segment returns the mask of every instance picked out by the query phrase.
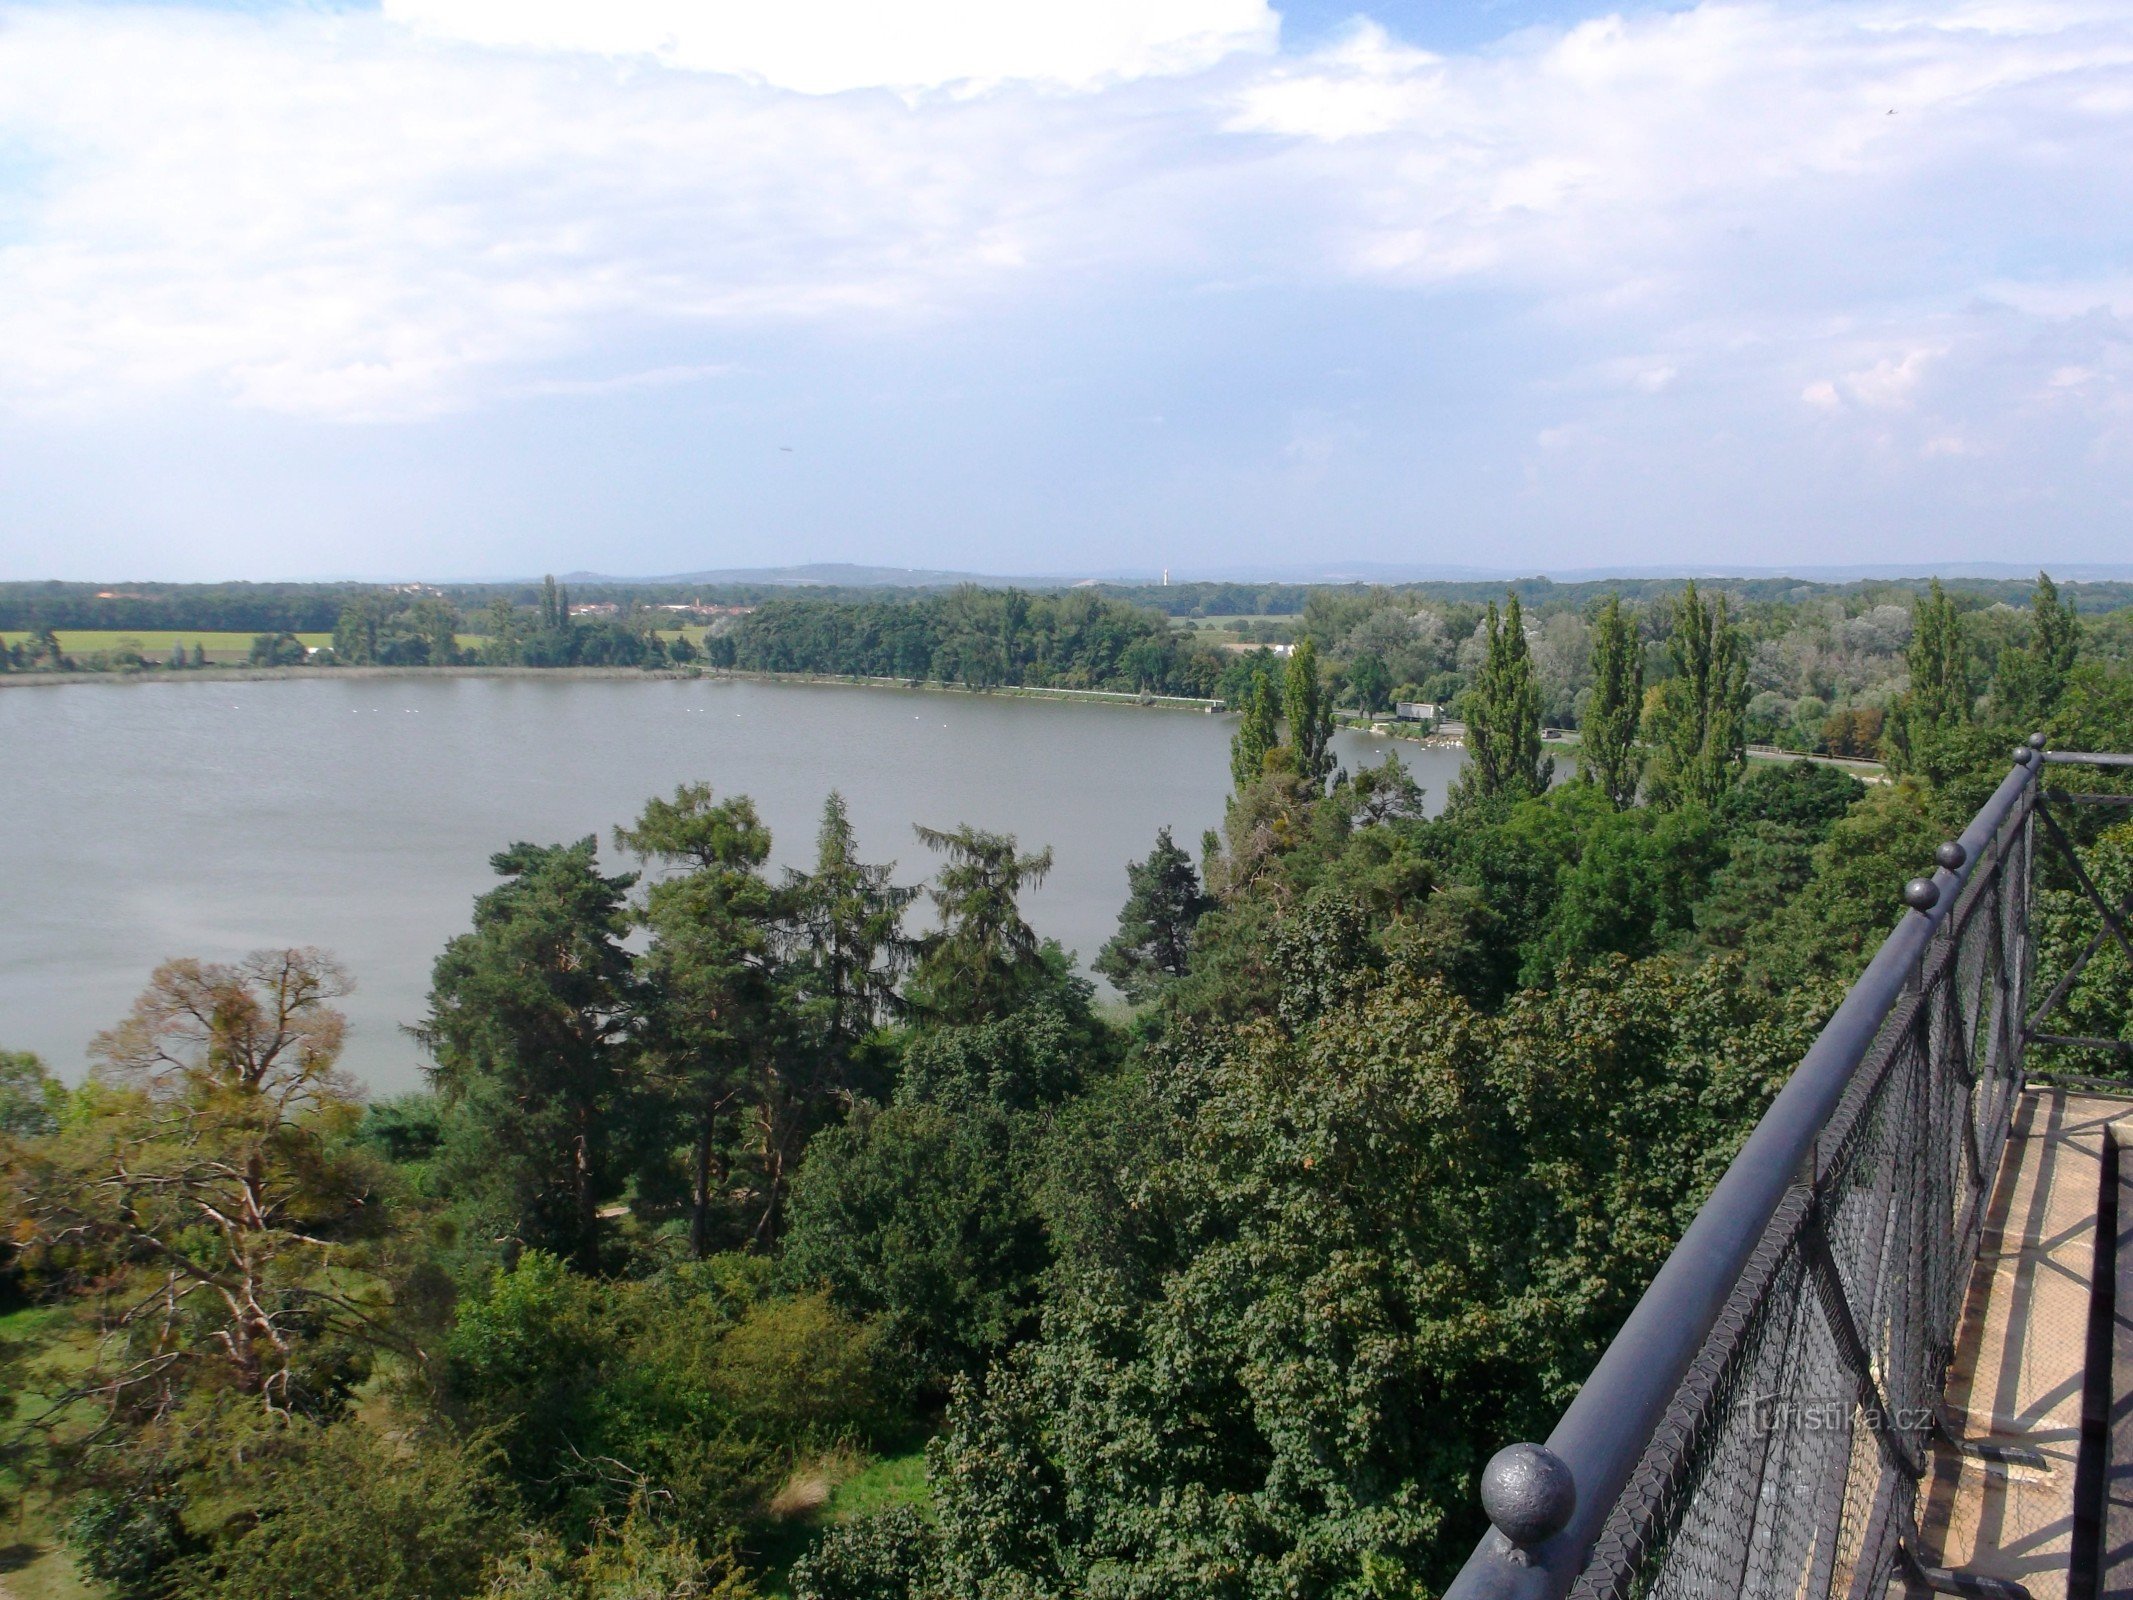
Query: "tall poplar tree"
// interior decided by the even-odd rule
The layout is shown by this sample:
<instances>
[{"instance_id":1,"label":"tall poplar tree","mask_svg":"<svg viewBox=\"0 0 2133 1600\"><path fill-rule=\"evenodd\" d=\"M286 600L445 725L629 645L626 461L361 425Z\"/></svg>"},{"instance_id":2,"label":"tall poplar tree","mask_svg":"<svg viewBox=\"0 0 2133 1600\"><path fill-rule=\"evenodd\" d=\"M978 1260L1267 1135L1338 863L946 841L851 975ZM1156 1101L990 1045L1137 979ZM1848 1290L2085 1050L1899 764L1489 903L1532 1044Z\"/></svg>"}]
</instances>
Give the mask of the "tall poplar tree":
<instances>
[{"instance_id":1,"label":"tall poplar tree","mask_svg":"<svg viewBox=\"0 0 2133 1600\"><path fill-rule=\"evenodd\" d=\"M1642 642L1634 619L1624 611L1618 595L1610 595L1596 620L1592 637L1593 688L1588 711L1581 728L1580 773L1585 779L1598 785L1618 807L1635 803L1643 763L1638 737L1643 701L1644 672Z\"/></svg>"},{"instance_id":2,"label":"tall poplar tree","mask_svg":"<svg viewBox=\"0 0 2133 1600\"><path fill-rule=\"evenodd\" d=\"M2040 571L2032 599L2030 637L2026 648L2004 647L1995 668L1994 697L1998 710L2025 721L2048 712L2063 690L2078 655L2080 624L2075 610L2061 599L2057 587L2047 574Z\"/></svg>"},{"instance_id":3,"label":"tall poplar tree","mask_svg":"<svg viewBox=\"0 0 2133 1600\"><path fill-rule=\"evenodd\" d=\"M1486 657L1473 686L1462 699L1469 761L1452 788L1452 798L1461 801L1501 798L1524 799L1545 793L1553 773L1553 760L1542 755L1540 729L1541 706L1519 600L1514 592L1502 614L1492 601L1486 619Z\"/></svg>"},{"instance_id":4,"label":"tall poplar tree","mask_svg":"<svg viewBox=\"0 0 2133 1600\"><path fill-rule=\"evenodd\" d=\"M1746 769L1745 717L1748 695L1745 645L1723 592L1705 601L1692 580L1677 598L1667 648L1674 675L1660 686L1655 716L1655 751L1648 775L1651 803L1667 809L1687 804L1713 805Z\"/></svg>"},{"instance_id":5,"label":"tall poplar tree","mask_svg":"<svg viewBox=\"0 0 2133 1600\"><path fill-rule=\"evenodd\" d=\"M1257 782L1264 774L1266 757L1279 743L1280 702L1270 674L1260 671L1252 679L1241 706L1242 719L1231 745L1231 767L1234 786L1240 791Z\"/></svg>"},{"instance_id":6,"label":"tall poplar tree","mask_svg":"<svg viewBox=\"0 0 2133 1600\"><path fill-rule=\"evenodd\" d=\"M1315 642L1307 636L1295 644L1284 672L1283 701L1286 741L1293 753L1295 770L1300 777L1319 785L1332 772L1334 761L1330 748L1332 725L1331 697L1321 679Z\"/></svg>"},{"instance_id":7,"label":"tall poplar tree","mask_svg":"<svg viewBox=\"0 0 2133 1600\"><path fill-rule=\"evenodd\" d=\"M1937 578L1930 583L1928 596L1915 607L1913 640L1908 652L1910 710L1921 723L1936 729L1950 728L1968 720L1972 698L1968 644L1961 617Z\"/></svg>"}]
</instances>

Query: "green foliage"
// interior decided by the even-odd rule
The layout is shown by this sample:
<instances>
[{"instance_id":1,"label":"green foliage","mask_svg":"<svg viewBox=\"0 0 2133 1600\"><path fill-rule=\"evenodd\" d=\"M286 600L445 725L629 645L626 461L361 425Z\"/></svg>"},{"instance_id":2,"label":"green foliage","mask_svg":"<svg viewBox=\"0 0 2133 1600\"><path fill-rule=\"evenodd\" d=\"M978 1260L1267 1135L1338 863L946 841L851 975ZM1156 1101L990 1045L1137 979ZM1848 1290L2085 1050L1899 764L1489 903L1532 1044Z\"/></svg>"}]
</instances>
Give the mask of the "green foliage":
<instances>
[{"instance_id":1,"label":"green foliage","mask_svg":"<svg viewBox=\"0 0 2133 1600\"><path fill-rule=\"evenodd\" d=\"M1707 606L1693 582L1686 585L1675 606L1667 649L1674 675L1660 684L1652 718L1654 751L1649 771L1650 799L1659 808L1695 804L1714 806L1745 769L1745 715L1748 702L1745 645L1724 593L1714 595Z\"/></svg>"},{"instance_id":2,"label":"green foliage","mask_svg":"<svg viewBox=\"0 0 2133 1600\"><path fill-rule=\"evenodd\" d=\"M650 878L636 921L651 932L651 945L640 967L648 1059L671 1103L673 1120L690 1131L687 1165L691 1251L701 1258L714 1248L714 1216L735 1186L719 1141L735 1104L752 1098L763 1113L755 1121L752 1233L774 1238L782 1201L787 1148L796 1136L784 1117L777 1055L775 951L786 905L761 872L772 838L746 796L715 802L708 783L679 786L672 800L653 799L633 827L616 829L616 845L669 870Z\"/></svg>"},{"instance_id":3,"label":"green foliage","mask_svg":"<svg viewBox=\"0 0 2133 1600\"><path fill-rule=\"evenodd\" d=\"M1292 754L1291 768L1299 777L1319 787L1335 766L1329 746L1332 728L1332 701L1322 680L1315 642L1307 636L1295 645L1284 670L1282 696L1286 742Z\"/></svg>"},{"instance_id":4,"label":"green foliage","mask_svg":"<svg viewBox=\"0 0 2133 1600\"><path fill-rule=\"evenodd\" d=\"M1058 1103L1079 1089L1087 1073L1110 1057L1108 1038L1089 1010L1089 983L1071 974L1064 954L1054 943L1047 945L1055 960L1058 985L1052 994L1035 998L1014 1013L983 1023L920 1027L906 1037L895 1100L903 1104L936 1104L954 1107L988 1106L1005 1111L1026 1111Z\"/></svg>"},{"instance_id":5,"label":"green foliage","mask_svg":"<svg viewBox=\"0 0 2133 1600\"><path fill-rule=\"evenodd\" d=\"M1814 847L1812 877L1799 892L1754 929L1744 943L1754 969L1786 986L1816 976L1853 977L1903 914L1901 884L1929 867L1935 847L1954 830L1930 790L1914 779L1872 788Z\"/></svg>"},{"instance_id":6,"label":"green foliage","mask_svg":"<svg viewBox=\"0 0 2133 1600\"><path fill-rule=\"evenodd\" d=\"M34 1053L0 1050L0 1139L28 1139L50 1134L57 1128L66 1097L65 1088L47 1072L41 1060Z\"/></svg>"},{"instance_id":7,"label":"green foliage","mask_svg":"<svg viewBox=\"0 0 2133 1600\"><path fill-rule=\"evenodd\" d=\"M1262 1025L1167 1050L1152 1080L1155 1106L1177 1128L1160 1157L1118 1175L1119 1223L1076 1238L1156 1257L1122 1267L1105 1249L1061 1258L1042 1336L957 1399L932 1463L947 1591L962 1596L1077 1592L1098 1579L1113 1593L1334 1595L1392 1574L1439 1583L1474 1533L1474 1475L1503 1437L1541 1432L1805 1043L1812 1016L1769 1016L1729 969L1616 962L1558 994L1521 998L1499 1020L1470 1009L1434 982L1393 979L1321 1014L1294 1036Z\"/></svg>"},{"instance_id":8,"label":"green foliage","mask_svg":"<svg viewBox=\"0 0 2133 1600\"><path fill-rule=\"evenodd\" d=\"M980 1022L1012 1012L1047 981L1050 969L1036 935L1022 917L1018 898L1025 886L1035 888L1049 874L1053 860L1051 849L1020 855L1014 836L991 833L966 825L951 831L917 827L920 840L947 857L929 891L938 918L938 931L925 941L907 991L908 1001L922 1013L950 1023Z\"/></svg>"},{"instance_id":9,"label":"green foliage","mask_svg":"<svg viewBox=\"0 0 2133 1600\"><path fill-rule=\"evenodd\" d=\"M762 1264L720 1257L641 1282L601 1281L570 1272L553 1256L531 1251L463 1304L444 1352L442 1383L446 1404L471 1434L493 1440L507 1478L546 1522L579 1541L650 1496L699 1538L711 1541L769 1497L793 1452L870 1434L887 1422L873 1336L812 1293L789 1296L770 1292Z\"/></svg>"},{"instance_id":10,"label":"green foliage","mask_svg":"<svg viewBox=\"0 0 2133 1600\"><path fill-rule=\"evenodd\" d=\"M1168 827L1160 829L1149 857L1127 865L1128 897L1118 916L1118 933L1104 946L1093 966L1130 1000L1142 1001L1151 997L1164 983L1184 976L1188 969L1193 928L1210 905L1189 855L1175 844Z\"/></svg>"},{"instance_id":11,"label":"green foliage","mask_svg":"<svg viewBox=\"0 0 2133 1600\"><path fill-rule=\"evenodd\" d=\"M1082 589L1048 595L968 586L902 597L845 600L776 597L741 619L732 634L733 664L745 670L841 674L950 682L977 688L1016 685L1211 695L1226 664L1221 654L1172 629L1160 613Z\"/></svg>"},{"instance_id":12,"label":"green foliage","mask_svg":"<svg viewBox=\"0 0 2133 1600\"><path fill-rule=\"evenodd\" d=\"M239 963L165 962L122 1022L93 1040L97 1083L50 1133L0 1146L27 1263L47 1279L96 1281L110 1298L97 1351L78 1391L96 1399L101 1432L123 1439L163 1426L195 1394L233 1393L268 1414L332 1415L364 1374L372 1350L397 1343L383 1324L373 1242L385 1223L374 1166L346 1143L358 1114L353 1086L335 1069L346 1021L330 1003L350 988L337 964L317 950L258 951Z\"/></svg>"},{"instance_id":13,"label":"green foliage","mask_svg":"<svg viewBox=\"0 0 2133 1600\"><path fill-rule=\"evenodd\" d=\"M1267 758L1279 744L1279 698L1271 674L1263 671L1254 671L1249 678L1239 704L1243 716L1231 744L1231 773L1233 786L1241 792L1256 783L1264 776Z\"/></svg>"},{"instance_id":14,"label":"green foliage","mask_svg":"<svg viewBox=\"0 0 2133 1600\"><path fill-rule=\"evenodd\" d=\"M1895 756L1901 769L1939 777L1951 765L1941 753L1941 746L1971 721L1973 702L1970 653L1964 622L1951 596L1936 579L1914 609L1914 632L1908 655L1909 687L1901 703L1895 729Z\"/></svg>"},{"instance_id":15,"label":"green foliage","mask_svg":"<svg viewBox=\"0 0 2133 1600\"><path fill-rule=\"evenodd\" d=\"M620 1192L630 1164L633 1061L629 1049L637 984L622 939L626 926L623 898L635 877L598 872L595 841L590 837L569 846L516 845L491 859L504 883L476 900L473 930L450 941L434 968L429 1013L418 1034L436 1061L431 1077L450 1114L442 1160L481 1225L523 1246L564 1254L586 1270L598 1269L608 1228L600 1207Z\"/></svg>"},{"instance_id":16,"label":"green foliage","mask_svg":"<svg viewBox=\"0 0 2133 1600\"><path fill-rule=\"evenodd\" d=\"M1540 699L1518 596L1511 594L1501 620L1492 601L1486 620L1486 656L1475 683L1461 703L1467 730L1468 763L1453 788L1452 798L1458 804L1481 800L1517 800L1545 793L1553 770L1553 760L1541 756Z\"/></svg>"},{"instance_id":17,"label":"green foliage","mask_svg":"<svg viewBox=\"0 0 2133 1600\"><path fill-rule=\"evenodd\" d=\"M1643 651L1635 620L1622 609L1619 596L1609 595L1594 624L1592 639L1592 699L1583 719L1579 755L1580 776L1597 785L1618 806L1628 806L1636 801L1643 758L1637 742L1643 703Z\"/></svg>"},{"instance_id":18,"label":"green foliage","mask_svg":"<svg viewBox=\"0 0 2133 1600\"><path fill-rule=\"evenodd\" d=\"M178 1600L281 1600L298 1593L310 1600L450 1600L478 1595L493 1561L504 1554L511 1529L509 1498L484 1468L478 1454L430 1431L390 1438L360 1421L325 1427L302 1426L224 1458L228 1464L208 1475L223 1496L238 1496L246 1509L229 1520L207 1546L177 1564L167 1581Z\"/></svg>"},{"instance_id":19,"label":"green foliage","mask_svg":"<svg viewBox=\"0 0 2133 1600\"><path fill-rule=\"evenodd\" d=\"M793 1569L792 1580L796 1600L934 1600L942 1596L938 1537L930 1522L911 1508L896 1508L832 1525Z\"/></svg>"},{"instance_id":20,"label":"green foliage","mask_svg":"<svg viewBox=\"0 0 2133 1600\"><path fill-rule=\"evenodd\" d=\"M1015 1125L1006 1114L981 1105L959 1110L925 1103L858 1111L847 1124L817 1136L797 1177L784 1266L795 1282L826 1284L840 1306L856 1316L881 1319L886 1333L926 1380L976 1370L1028 1328L1047 1254L1024 1178Z\"/></svg>"},{"instance_id":21,"label":"green foliage","mask_svg":"<svg viewBox=\"0 0 2133 1600\"><path fill-rule=\"evenodd\" d=\"M2133 969L2117 939L2106 935L2061 1003L2040 1025L2042 1031L2072 1036L2117 1039L2133 1046ZM2070 880L2072 876L2047 861L2034 916L2037 968L2031 991L2040 996L2049 992L2102 927L2093 902ZM2081 852L2093 886L2124 922L2128 907L2133 907L2133 823L2122 823L2101 831ZM2095 1051L2058 1048L2045 1055L2045 1063L2067 1070L2093 1072L2107 1063ZM2122 1057L2111 1066L2124 1075L2127 1061Z\"/></svg>"},{"instance_id":22,"label":"green foliage","mask_svg":"<svg viewBox=\"0 0 2133 1600\"><path fill-rule=\"evenodd\" d=\"M177 1504L168 1496L96 1490L82 1496L65 1528L65 1538L83 1575L109 1588L121 1600L143 1600L166 1591L169 1569L192 1547Z\"/></svg>"},{"instance_id":23,"label":"green foliage","mask_svg":"<svg viewBox=\"0 0 2133 1600\"><path fill-rule=\"evenodd\" d=\"M512 1554L497 1564L481 1600L755 1600L757 1591L728 1551L716 1547L708 1554L698 1541L635 1507L617 1525L607 1525L581 1550L540 1531L531 1532Z\"/></svg>"}]
</instances>

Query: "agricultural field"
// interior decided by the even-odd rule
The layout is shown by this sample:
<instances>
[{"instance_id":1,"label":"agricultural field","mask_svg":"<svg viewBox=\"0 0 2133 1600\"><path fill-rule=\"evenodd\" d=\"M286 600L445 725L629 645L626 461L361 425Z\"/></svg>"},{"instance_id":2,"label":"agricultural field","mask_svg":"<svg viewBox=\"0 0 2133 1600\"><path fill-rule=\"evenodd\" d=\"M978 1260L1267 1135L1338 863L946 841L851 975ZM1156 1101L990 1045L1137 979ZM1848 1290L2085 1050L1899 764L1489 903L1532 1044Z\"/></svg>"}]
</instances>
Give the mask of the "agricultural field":
<instances>
[{"instance_id":1,"label":"agricultural field","mask_svg":"<svg viewBox=\"0 0 2133 1600\"><path fill-rule=\"evenodd\" d=\"M248 660L255 633L234 631L72 630L61 629L56 632L62 652L78 660L130 651L154 662L167 661L174 647L183 649L189 657L196 644L202 646L211 665L242 664ZM332 633L318 632L295 635L307 648L331 645ZM0 631L0 643L13 644L27 641L33 634L24 630Z\"/></svg>"}]
</instances>

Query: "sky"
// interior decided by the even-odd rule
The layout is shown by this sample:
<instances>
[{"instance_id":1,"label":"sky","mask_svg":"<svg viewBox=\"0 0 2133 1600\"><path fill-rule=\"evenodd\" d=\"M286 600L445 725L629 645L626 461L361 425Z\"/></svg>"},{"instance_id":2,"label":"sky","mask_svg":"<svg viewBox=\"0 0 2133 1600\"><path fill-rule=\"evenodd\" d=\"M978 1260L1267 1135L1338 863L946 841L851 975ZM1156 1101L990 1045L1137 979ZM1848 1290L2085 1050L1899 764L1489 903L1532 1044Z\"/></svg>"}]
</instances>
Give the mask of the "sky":
<instances>
[{"instance_id":1,"label":"sky","mask_svg":"<svg viewBox=\"0 0 2133 1600\"><path fill-rule=\"evenodd\" d=\"M1243 571L1362 561L1517 569L2133 560L2133 7L2120 0L1798 0L1605 7L1560 0L1073 0L379 0L379 4L0 2L0 579L475 578L580 570L643 575L827 560L1021 574Z\"/></svg>"}]
</instances>

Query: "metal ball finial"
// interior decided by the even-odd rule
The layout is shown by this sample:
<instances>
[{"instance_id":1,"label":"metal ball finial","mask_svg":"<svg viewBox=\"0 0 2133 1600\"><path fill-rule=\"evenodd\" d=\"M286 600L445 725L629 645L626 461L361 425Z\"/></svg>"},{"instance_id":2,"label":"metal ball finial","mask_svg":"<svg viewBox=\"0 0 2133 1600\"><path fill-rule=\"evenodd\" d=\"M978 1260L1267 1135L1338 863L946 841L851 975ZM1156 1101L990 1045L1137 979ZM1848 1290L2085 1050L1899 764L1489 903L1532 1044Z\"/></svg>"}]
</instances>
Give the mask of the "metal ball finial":
<instances>
[{"instance_id":1,"label":"metal ball finial","mask_svg":"<svg viewBox=\"0 0 2133 1600\"><path fill-rule=\"evenodd\" d=\"M2029 734L2027 742L2031 748L2040 751L2044 749L2047 741L2044 733L2040 731Z\"/></svg>"},{"instance_id":2,"label":"metal ball finial","mask_svg":"<svg viewBox=\"0 0 2133 1600\"><path fill-rule=\"evenodd\" d=\"M2035 758L2036 752L2027 744L2016 747L2013 753L2013 758L2016 764L2022 766L2028 766Z\"/></svg>"},{"instance_id":3,"label":"metal ball finial","mask_svg":"<svg viewBox=\"0 0 2133 1600\"><path fill-rule=\"evenodd\" d=\"M1518 1442L1499 1451L1485 1466L1481 1484L1482 1504L1494 1527L1515 1545L1529 1548L1543 1543L1567 1526L1576 1504L1576 1485L1570 1469L1562 1460L1540 1445Z\"/></svg>"},{"instance_id":4,"label":"metal ball finial","mask_svg":"<svg viewBox=\"0 0 2133 1600\"><path fill-rule=\"evenodd\" d=\"M1921 912L1928 911L1938 904L1940 893L1938 886L1928 877L1915 877L1904 884L1902 892L1903 901L1913 909Z\"/></svg>"},{"instance_id":5,"label":"metal ball finial","mask_svg":"<svg viewBox=\"0 0 2133 1600\"><path fill-rule=\"evenodd\" d=\"M1968 859L1966 848L1960 843L1955 841L1947 841L1938 846L1935 852L1935 859L1939 866L1952 872L1961 868Z\"/></svg>"}]
</instances>

